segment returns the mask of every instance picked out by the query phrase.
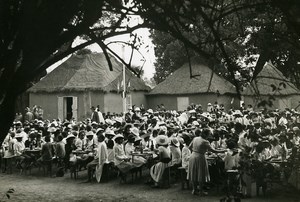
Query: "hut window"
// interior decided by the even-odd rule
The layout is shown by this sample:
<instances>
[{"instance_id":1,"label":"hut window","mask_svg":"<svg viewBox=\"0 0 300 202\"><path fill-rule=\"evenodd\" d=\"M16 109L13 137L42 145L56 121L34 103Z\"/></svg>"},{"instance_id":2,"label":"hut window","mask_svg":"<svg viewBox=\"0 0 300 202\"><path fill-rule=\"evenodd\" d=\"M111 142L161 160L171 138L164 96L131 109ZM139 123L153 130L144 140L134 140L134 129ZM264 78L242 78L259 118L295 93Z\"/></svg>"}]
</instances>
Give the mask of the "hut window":
<instances>
[{"instance_id":1,"label":"hut window","mask_svg":"<svg viewBox=\"0 0 300 202\"><path fill-rule=\"evenodd\" d=\"M177 107L178 111L181 111L186 110L189 105L189 97L177 97Z\"/></svg>"}]
</instances>

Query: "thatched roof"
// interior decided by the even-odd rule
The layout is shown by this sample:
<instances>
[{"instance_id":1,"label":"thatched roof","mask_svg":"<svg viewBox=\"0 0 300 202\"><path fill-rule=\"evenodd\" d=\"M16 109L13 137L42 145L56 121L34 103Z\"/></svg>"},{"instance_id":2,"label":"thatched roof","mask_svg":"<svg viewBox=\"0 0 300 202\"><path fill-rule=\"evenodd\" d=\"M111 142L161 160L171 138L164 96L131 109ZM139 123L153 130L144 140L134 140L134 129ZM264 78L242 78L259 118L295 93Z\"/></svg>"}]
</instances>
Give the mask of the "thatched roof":
<instances>
[{"instance_id":1,"label":"thatched roof","mask_svg":"<svg viewBox=\"0 0 300 202\"><path fill-rule=\"evenodd\" d=\"M291 95L300 94L300 91L292 84L290 80L285 77L279 70L270 63L266 63L262 70L246 89L242 94L245 95L257 95L259 92L259 95Z\"/></svg>"},{"instance_id":2,"label":"thatched roof","mask_svg":"<svg viewBox=\"0 0 300 202\"><path fill-rule=\"evenodd\" d=\"M118 91L118 83L121 83L122 79L122 64L113 57L111 56L111 60L113 68L113 71L110 71L105 57L103 53L91 53L93 54L75 55L71 56L70 58L60 65L46 76L34 86L27 91L32 92L53 92L78 91L95 90L99 91L108 92ZM126 82L130 81L130 91L149 91L150 89L141 79L135 76L128 70L126 70Z\"/></svg>"},{"instance_id":3,"label":"thatched roof","mask_svg":"<svg viewBox=\"0 0 300 202\"><path fill-rule=\"evenodd\" d=\"M192 62L192 75L195 75L197 77L190 78L190 74L189 65L187 64L184 65L173 73L173 74L169 76L162 82L155 87L148 95L165 94L173 95L178 94L188 94L209 93L232 94L236 94L236 90L232 84L223 78L214 73L210 68L205 65L200 64L196 62Z\"/></svg>"}]
</instances>

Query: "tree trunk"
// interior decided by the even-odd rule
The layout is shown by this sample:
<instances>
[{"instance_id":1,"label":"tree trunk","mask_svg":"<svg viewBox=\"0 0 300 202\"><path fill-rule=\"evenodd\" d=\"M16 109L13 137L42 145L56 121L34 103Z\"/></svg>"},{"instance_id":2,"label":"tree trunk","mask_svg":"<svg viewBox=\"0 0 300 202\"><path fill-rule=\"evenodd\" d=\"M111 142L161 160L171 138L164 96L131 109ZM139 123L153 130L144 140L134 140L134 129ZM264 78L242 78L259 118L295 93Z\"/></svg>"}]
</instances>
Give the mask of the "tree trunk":
<instances>
[{"instance_id":1,"label":"tree trunk","mask_svg":"<svg viewBox=\"0 0 300 202\"><path fill-rule=\"evenodd\" d=\"M0 106L0 143L2 143L6 136L14 120L15 116L15 105L17 96L16 95L12 93L8 93Z\"/></svg>"}]
</instances>

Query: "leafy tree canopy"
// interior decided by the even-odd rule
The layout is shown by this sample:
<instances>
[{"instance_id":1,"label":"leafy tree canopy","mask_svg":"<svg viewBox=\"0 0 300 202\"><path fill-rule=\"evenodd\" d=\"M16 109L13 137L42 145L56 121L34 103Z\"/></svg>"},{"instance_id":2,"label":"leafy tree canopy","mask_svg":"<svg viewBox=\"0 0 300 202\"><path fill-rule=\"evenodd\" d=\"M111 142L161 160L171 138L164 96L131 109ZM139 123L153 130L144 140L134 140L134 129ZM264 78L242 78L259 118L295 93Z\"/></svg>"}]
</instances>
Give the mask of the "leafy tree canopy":
<instances>
[{"instance_id":1,"label":"leafy tree canopy","mask_svg":"<svg viewBox=\"0 0 300 202\"><path fill-rule=\"evenodd\" d=\"M44 72L46 68L66 56L95 42L99 44L107 58L108 64L112 69L108 54L111 50L104 41L109 38L120 34L131 33L138 28L145 27L167 33L175 39L180 41L170 43L168 54L172 54L171 50L177 43L184 47L187 55L192 51L211 62L222 62L228 71L230 77L234 78L235 71L242 69L242 64L238 63L238 59L245 60L245 63L251 62L252 55L258 54L257 61L253 68L255 74L262 68L266 61L272 59L282 63L279 54L289 58L297 58L299 49L300 19L300 1L296 0L217 0L213 1L207 0L123 0L9 0L0 0L0 127L0 141L4 138L14 117L13 107L17 96L28 88L30 83ZM86 42L75 47L70 46L77 36L86 37ZM134 24L125 23L139 15L144 21ZM288 60L295 69L297 65L292 60ZM239 86L238 81L233 79L235 86ZM135 36L133 42L139 42ZM134 71L128 63L127 67ZM282 51L278 51L282 47Z\"/></svg>"},{"instance_id":2,"label":"leafy tree canopy","mask_svg":"<svg viewBox=\"0 0 300 202\"><path fill-rule=\"evenodd\" d=\"M177 12L184 11L182 16L173 16L165 22L165 27L170 26L167 33L163 33L158 31L153 31L151 35L156 46L155 53L158 59L155 64L156 69L155 80L158 83L165 79L167 76L189 60L189 58L199 54L209 59L211 68L221 73L231 81L236 83L235 71L240 71L242 81L238 84L244 84L251 81L262 68L266 61L270 61L283 70L286 76L288 76L295 82L299 81L299 71L297 58L299 58L299 33L297 29L294 25L297 18L295 15L296 7L289 11L292 5L299 4L295 1L290 1L285 3L278 1L198 1L185 1L185 4L178 5L174 4L173 10L177 8ZM158 11L163 12L169 11L166 5L164 6L158 4L156 6L162 8ZM294 19L287 16L293 13ZM188 9L190 16L185 15ZM188 49L190 54L188 55L186 51ZM300 87L299 83L295 84Z\"/></svg>"}]
</instances>

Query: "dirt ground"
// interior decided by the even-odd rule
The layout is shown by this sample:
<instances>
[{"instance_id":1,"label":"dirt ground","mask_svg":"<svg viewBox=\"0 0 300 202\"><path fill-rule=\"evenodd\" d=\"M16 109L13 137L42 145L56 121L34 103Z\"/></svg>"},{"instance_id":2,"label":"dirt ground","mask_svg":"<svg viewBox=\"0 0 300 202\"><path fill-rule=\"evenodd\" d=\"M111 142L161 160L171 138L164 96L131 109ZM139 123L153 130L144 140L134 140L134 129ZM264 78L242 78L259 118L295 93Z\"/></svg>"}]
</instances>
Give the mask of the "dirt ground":
<instances>
[{"instance_id":1,"label":"dirt ground","mask_svg":"<svg viewBox=\"0 0 300 202\"><path fill-rule=\"evenodd\" d=\"M173 183L169 189L154 189L145 184L146 176L132 183L124 184L120 184L118 179L111 180L107 183L102 183L98 184L97 182L85 183L87 176L86 171L80 171L79 179L75 180L70 178L70 174L67 174L63 177L55 177L51 178L42 176L36 172L30 175L20 174L16 172L12 174L0 174L0 201L36 201L40 202L45 201L80 201L84 202L93 201L112 201L119 202L131 201L135 202L172 201L199 201L206 202L219 201L222 197L222 192L218 193L214 190L209 191L209 196L202 197L191 195L191 190L181 190L181 186L180 183ZM255 197L248 199L244 199L241 201L266 201L275 202L284 201L293 202L300 201L300 194L293 189L281 186L277 186L265 197ZM15 189L15 193L11 194L11 198L7 199L5 196L5 192L11 188Z\"/></svg>"}]
</instances>

